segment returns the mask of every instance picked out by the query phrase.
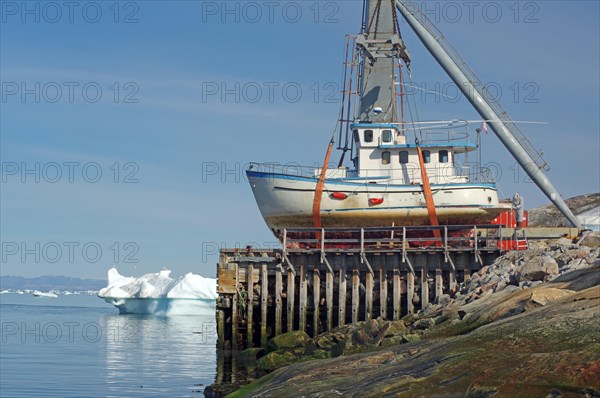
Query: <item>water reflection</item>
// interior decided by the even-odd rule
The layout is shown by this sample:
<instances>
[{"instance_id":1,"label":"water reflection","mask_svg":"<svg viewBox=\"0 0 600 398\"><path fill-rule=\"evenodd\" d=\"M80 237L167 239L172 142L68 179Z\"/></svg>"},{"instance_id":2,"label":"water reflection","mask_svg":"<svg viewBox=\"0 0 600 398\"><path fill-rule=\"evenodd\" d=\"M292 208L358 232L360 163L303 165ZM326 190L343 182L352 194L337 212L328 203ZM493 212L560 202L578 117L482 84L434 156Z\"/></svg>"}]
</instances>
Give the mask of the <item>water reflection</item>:
<instances>
[{"instance_id":1,"label":"water reflection","mask_svg":"<svg viewBox=\"0 0 600 398\"><path fill-rule=\"evenodd\" d=\"M216 365L216 326L214 316L188 316L162 317L135 315L104 315L99 319L103 329L106 333L106 374L107 396L139 395L198 396L204 385L208 385L214 380Z\"/></svg>"}]
</instances>

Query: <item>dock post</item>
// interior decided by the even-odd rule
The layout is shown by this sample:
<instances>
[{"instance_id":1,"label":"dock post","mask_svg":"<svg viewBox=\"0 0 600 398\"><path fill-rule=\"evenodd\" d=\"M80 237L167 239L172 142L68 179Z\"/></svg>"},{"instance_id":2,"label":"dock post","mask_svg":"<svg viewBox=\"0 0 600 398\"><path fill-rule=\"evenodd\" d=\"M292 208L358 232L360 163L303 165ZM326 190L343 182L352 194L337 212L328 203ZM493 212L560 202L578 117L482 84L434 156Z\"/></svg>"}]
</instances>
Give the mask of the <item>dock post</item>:
<instances>
[{"instance_id":1,"label":"dock post","mask_svg":"<svg viewBox=\"0 0 600 398\"><path fill-rule=\"evenodd\" d=\"M440 261L439 255L435 255L435 298L438 299L442 296L443 292L443 278L441 266L439 259Z\"/></svg>"},{"instance_id":2,"label":"dock post","mask_svg":"<svg viewBox=\"0 0 600 398\"><path fill-rule=\"evenodd\" d=\"M319 312L320 305L320 276L319 267L315 266L315 268L313 271L313 304L314 308L313 315L313 337L316 337L319 333L320 310Z\"/></svg>"},{"instance_id":3,"label":"dock post","mask_svg":"<svg viewBox=\"0 0 600 398\"><path fill-rule=\"evenodd\" d=\"M429 296L428 273L428 262L426 257L423 257L421 263L422 263L421 272L421 308L425 308L429 302Z\"/></svg>"},{"instance_id":4,"label":"dock post","mask_svg":"<svg viewBox=\"0 0 600 398\"><path fill-rule=\"evenodd\" d=\"M276 268L275 275L275 336L282 334L282 296L283 292L282 277L282 265L278 264Z\"/></svg>"},{"instance_id":5,"label":"dock post","mask_svg":"<svg viewBox=\"0 0 600 398\"><path fill-rule=\"evenodd\" d=\"M339 273L339 297L338 310L339 314L338 325L339 326L345 325L346 321L346 293L347 289L346 284L347 284L346 277L346 270L345 259L344 261L344 265L340 268Z\"/></svg>"},{"instance_id":6,"label":"dock post","mask_svg":"<svg viewBox=\"0 0 600 398\"><path fill-rule=\"evenodd\" d=\"M290 332L294 330L294 320L295 298L295 273L290 268L287 275L287 332Z\"/></svg>"},{"instance_id":7,"label":"dock post","mask_svg":"<svg viewBox=\"0 0 600 398\"><path fill-rule=\"evenodd\" d=\"M372 319L373 315L373 294L374 286L373 275L370 270L365 273L365 320L368 321Z\"/></svg>"},{"instance_id":8,"label":"dock post","mask_svg":"<svg viewBox=\"0 0 600 398\"><path fill-rule=\"evenodd\" d=\"M248 302L247 305L247 347L253 347L253 335L254 337L253 328L253 306L254 298L253 300L254 290L254 285L253 280L254 268L252 263L249 263L246 271L247 289Z\"/></svg>"},{"instance_id":9,"label":"dock post","mask_svg":"<svg viewBox=\"0 0 600 398\"><path fill-rule=\"evenodd\" d=\"M415 284L414 282L415 276L411 269L407 270L407 312L410 314L414 313L414 305L413 300L415 289Z\"/></svg>"},{"instance_id":10,"label":"dock post","mask_svg":"<svg viewBox=\"0 0 600 398\"><path fill-rule=\"evenodd\" d=\"M299 330L305 332L306 332L306 322L307 300L307 288L306 271L307 273L306 267L303 263L300 267L300 284L299 307Z\"/></svg>"},{"instance_id":11,"label":"dock post","mask_svg":"<svg viewBox=\"0 0 600 398\"><path fill-rule=\"evenodd\" d=\"M268 342L267 329L267 317L268 295L268 273L267 264L263 263L261 266L261 346L266 347Z\"/></svg>"},{"instance_id":12,"label":"dock post","mask_svg":"<svg viewBox=\"0 0 600 398\"><path fill-rule=\"evenodd\" d=\"M352 323L357 323L358 321L359 302L360 298L359 293L360 275L359 271L356 267L356 264L354 264L352 272L352 303L351 301L352 311L351 315L352 317Z\"/></svg>"},{"instance_id":13,"label":"dock post","mask_svg":"<svg viewBox=\"0 0 600 398\"><path fill-rule=\"evenodd\" d=\"M387 320L387 274L386 270L387 260L387 256L382 256L382 263L379 271L379 275L380 305L380 315L382 318Z\"/></svg>"},{"instance_id":14,"label":"dock post","mask_svg":"<svg viewBox=\"0 0 600 398\"><path fill-rule=\"evenodd\" d=\"M333 300L334 294L334 275L328 268L326 275L326 295L327 317L327 332L333 328L333 313L334 305Z\"/></svg>"},{"instance_id":15,"label":"dock post","mask_svg":"<svg viewBox=\"0 0 600 398\"><path fill-rule=\"evenodd\" d=\"M232 341L232 348L234 349L239 346L238 333L238 299L239 291L238 287L239 275L239 268L237 263L235 263L234 279L234 283L235 293L233 294L232 303L231 325Z\"/></svg>"},{"instance_id":16,"label":"dock post","mask_svg":"<svg viewBox=\"0 0 600 398\"><path fill-rule=\"evenodd\" d=\"M401 278L398 257L394 255L393 270L393 320L398 320L401 316Z\"/></svg>"}]
</instances>

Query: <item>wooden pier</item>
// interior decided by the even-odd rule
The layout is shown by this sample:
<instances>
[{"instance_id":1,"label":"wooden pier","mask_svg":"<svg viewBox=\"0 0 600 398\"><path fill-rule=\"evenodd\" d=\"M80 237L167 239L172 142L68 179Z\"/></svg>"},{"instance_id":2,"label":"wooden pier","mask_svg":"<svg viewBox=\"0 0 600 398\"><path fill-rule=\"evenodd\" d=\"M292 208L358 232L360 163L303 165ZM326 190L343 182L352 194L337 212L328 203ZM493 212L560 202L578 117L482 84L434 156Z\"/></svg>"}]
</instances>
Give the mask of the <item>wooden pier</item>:
<instances>
[{"instance_id":1,"label":"wooden pier","mask_svg":"<svg viewBox=\"0 0 600 398\"><path fill-rule=\"evenodd\" d=\"M503 241L510 238L499 225L484 226L412 227L353 229L306 229L284 230L282 234L283 249L264 251L252 248L221 251L218 267L218 290L217 311L218 345L220 349L241 349L266 345L270 338L289 331L303 330L313 337L338 326L379 317L395 320L418 310L452 290L458 283L468 280L472 273L493 262L503 252ZM429 236L434 228L440 228L442 238L437 240Z\"/></svg>"}]
</instances>

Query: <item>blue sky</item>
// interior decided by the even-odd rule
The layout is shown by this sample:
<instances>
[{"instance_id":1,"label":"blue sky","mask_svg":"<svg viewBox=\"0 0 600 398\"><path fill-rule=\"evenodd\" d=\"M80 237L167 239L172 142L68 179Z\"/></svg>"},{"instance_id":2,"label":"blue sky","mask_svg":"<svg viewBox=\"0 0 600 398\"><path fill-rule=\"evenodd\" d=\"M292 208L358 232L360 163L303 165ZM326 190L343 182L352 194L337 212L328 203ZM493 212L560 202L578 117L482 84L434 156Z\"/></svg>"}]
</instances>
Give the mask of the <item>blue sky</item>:
<instances>
[{"instance_id":1,"label":"blue sky","mask_svg":"<svg viewBox=\"0 0 600 398\"><path fill-rule=\"evenodd\" d=\"M1 194L2 275L33 275L55 274L102 278L113 263L126 274L139 274L169 267L177 274L192 272L214 276L218 246L270 246L276 244L259 213L242 169L250 161L313 163L321 161L339 109L331 94L340 83L344 36L359 31L362 1L315 1L251 2L192 1L76 2L71 11L60 2L1 2L0 73L2 92L0 116L2 175ZM471 10L462 2L426 2L428 14L484 82L491 82L503 92L499 102L515 120L545 121L549 124L521 126L532 142L543 151L552 168L548 174L564 197L600 191L600 82L600 9L597 1L483 2L474 2ZM527 183L495 136L490 134L483 139L484 163L495 162L501 166L500 193L506 197L519 190L525 196L527 208L548 202L532 183ZM454 93L447 77L404 23L401 28L413 59L413 80L426 90ZM419 92L417 102L422 119L479 119L464 99L457 102Z\"/></svg>"}]
</instances>

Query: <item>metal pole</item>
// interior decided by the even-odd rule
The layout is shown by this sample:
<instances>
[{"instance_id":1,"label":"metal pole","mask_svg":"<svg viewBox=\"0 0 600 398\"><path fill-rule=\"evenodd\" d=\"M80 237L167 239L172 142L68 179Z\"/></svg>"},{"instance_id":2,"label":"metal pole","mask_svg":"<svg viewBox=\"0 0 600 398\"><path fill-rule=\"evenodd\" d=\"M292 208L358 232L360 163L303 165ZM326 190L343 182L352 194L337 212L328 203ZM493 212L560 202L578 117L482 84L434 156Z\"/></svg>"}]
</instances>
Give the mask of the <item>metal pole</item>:
<instances>
[{"instance_id":1,"label":"metal pole","mask_svg":"<svg viewBox=\"0 0 600 398\"><path fill-rule=\"evenodd\" d=\"M490 126L496 135L529 176L544 193L573 225L578 228L583 228L551 182L538 166L534 167L537 163L519 142L517 138L511 131L506 121L508 117L507 113L499 114L489 103L478 87L474 85L474 81L468 78L466 73L467 67L465 61L460 59L461 65L454 61L446 48L451 48L443 36L436 36L432 29L425 25L427 19L421 12L417 4L410 0L396 0L396 7L428 50L478 112L484 120L488 120Z\"/></svg>"}]
</instances>

